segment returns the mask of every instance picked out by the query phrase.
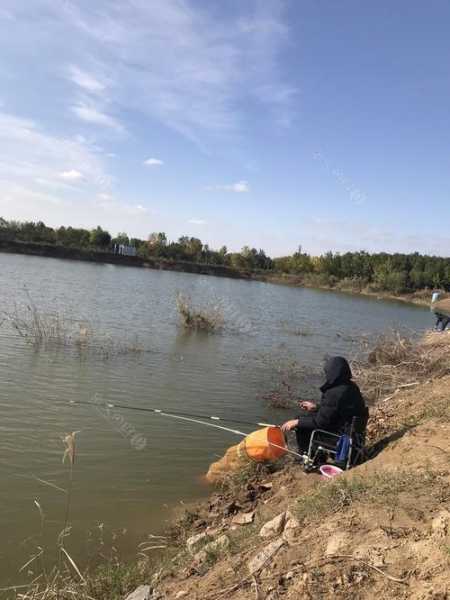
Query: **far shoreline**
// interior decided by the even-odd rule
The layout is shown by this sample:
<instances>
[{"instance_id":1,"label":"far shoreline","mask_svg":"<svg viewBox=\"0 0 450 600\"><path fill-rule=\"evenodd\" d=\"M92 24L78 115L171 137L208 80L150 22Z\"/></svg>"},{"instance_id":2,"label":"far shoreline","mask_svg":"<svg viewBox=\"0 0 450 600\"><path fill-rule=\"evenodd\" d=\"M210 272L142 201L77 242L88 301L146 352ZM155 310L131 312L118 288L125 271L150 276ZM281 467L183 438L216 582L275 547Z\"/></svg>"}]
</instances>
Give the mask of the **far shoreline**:
<instances>
[{"instance_id":1,"label":"far shoreline","mask_svg":"<svg viewBox=\"0 0 450 600\"><path fill-rule=\"evenodd\" d=\"M266 282L283 285L289 285L293 287L301 287L311 289L334 292L352 296L357 296L370 298L381 301L401 302L419 307L430 307L432 291L427 289L418 290L414 292L410 292L399 294L394 294L390 292L380 290L376 291L365 289L357 289L345 287L322 285L301 281L294 281L301 278L297 276L291 276L293 280L290 282L287 276L281 277L275 274L271 278L270 274L265 280Z\"/></svg>"},{"instance_id":2,"label":"far shoreline","mask_svg":"<svg viewBox=\"0 0 450 600\"><path fill-rule=\"evenodd\" d=\"M111 264L120 266L189 273L199 275L205 275L282 285L342 293L347 295L369 297L377 300L401 302L422 307L430 307L432 291L427 289L398 294L380 290L373 290L365 288L360 289L341 286L321 285L317 283L307 281L302 276L285 273L240 271L227 266L201 263L120 255L98 250L87 250L69 247L28 242L6 241L0 239L0 253L23 255L72 260L102 264Z\"/></svg>"}]
</instances>

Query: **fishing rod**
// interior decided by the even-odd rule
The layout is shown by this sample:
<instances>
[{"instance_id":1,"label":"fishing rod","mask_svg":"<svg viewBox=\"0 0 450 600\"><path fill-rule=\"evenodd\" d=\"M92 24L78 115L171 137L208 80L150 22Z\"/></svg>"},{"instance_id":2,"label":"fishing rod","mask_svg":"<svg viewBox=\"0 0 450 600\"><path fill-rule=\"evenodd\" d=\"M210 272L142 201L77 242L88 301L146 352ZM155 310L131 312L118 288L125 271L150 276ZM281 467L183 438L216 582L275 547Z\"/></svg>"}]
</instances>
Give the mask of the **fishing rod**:
<instances>
[{"instance_id":1,"label":"fishing rod","mask_svg":"<svg viewBox=\"0 0 450 600\"><path fill-rule=\"evenodd\" d=\"M89 401L71 400L68 404L75 405L81 405L94 406L98 408L113 409L113 408L133 411L148 412L174 418L193 419L202 419L227 423L233 423L241 425L264 427L277 427L273 424L264 422L252 422L221 417L190 413L169 411L151 407L140 407L127 405L123 405L109 402L101 403Z\"/></svg>"},{"instance_id":2,"label":"fishing rod","mask_svg":"<svg viewBox=\"0 0 450 600\"><path fill-rule=\"evenodd\" d=\"M219 421L261 427L278 427L277 425L261 422L250 422L224 418L215 416L201 415L189 413L166 411L150 407L140 407L111 403L107 402L102 404L89 401L82 401L70 400L69 405L79 405L94 406L98 408L112 409L113 408L134 411L147 412L171 418L203 425L232 433L246 438L249 434L238 430L225 427L216 423L212 423L207 421ZM296 456L302 458L302 455L286 447L281 446L272 442L267 442L272 446L284 450L288 453Z\"/></svg>"}]
</instances>

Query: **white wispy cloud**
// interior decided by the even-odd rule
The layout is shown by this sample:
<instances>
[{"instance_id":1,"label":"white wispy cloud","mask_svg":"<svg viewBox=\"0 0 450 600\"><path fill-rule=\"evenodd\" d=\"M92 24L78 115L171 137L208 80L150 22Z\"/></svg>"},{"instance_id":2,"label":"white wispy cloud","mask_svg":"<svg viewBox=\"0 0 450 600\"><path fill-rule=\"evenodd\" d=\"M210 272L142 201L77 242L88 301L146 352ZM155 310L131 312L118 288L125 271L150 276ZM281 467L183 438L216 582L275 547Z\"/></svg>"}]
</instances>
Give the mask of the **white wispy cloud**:
<instances>
[{"instance_id":1,"label":"white wispy cloud","mask_svg":"<svg viewBox=\"0 0 450 600\"><path fill-rule=\"evenodd\" d=\"M207 224L207 221L203 219L193 218L192 218L188 220L188 223L191 224L201 226L203 226Z\"/></svg>"},{"instance_id":2,"label":"white wispy cloud","mask_svg":"<svg viewBox=\"0 0 450 600\"><path fill-rule=\"evenodd\" d=\"M161 160L156 158L149 158L144 161L144 165L149 166L161 166L165 163Z\"/></svg>"},{"instance_id":3,"label":"white wispy cloud","mask_svg":"<svg viewBox=\"0 0 450 600\"><path fill-rule=\"evenodd\" d=\"M84 90L91 93L101 93L106 89L106 85L87 72L72 64L69 68L69 76L70 80Z\"/></svg>"},{"instance_id":4,"label":"white wispy cloud","mask_svg":"<svg viewBox=\"0 0 450 600\"><path fill-rule=\"evenodd\" d=\"M125 127L115 118L103 112L93 104L85 104L81 103L71 107L72 112L80 119L86 122L114 129L119 132L123 132Z\"/></svg>"},{"instance_id":5,"label":"white wispy cloud","mask_svg":"<svg viewBox=\"0 0 450 600\"><path fill-rule=\"evenodd\" d=\"M228 186L224 186L224 189L234 192L239 193L246 193L250 191L249 185L247 181L239 181L235 183Z\"/></svg>"},{"instance_id":6,"label":"white wispy cloud","mask_svg":"<svg viewBox=\"0 0 450 600\"><path fill-rule=\"evenodd\" d=\"M0 112L0 212L12 218L44 218L57 213L45 209L50 206L59 207L70 207L76 198L80 210L85 209L90 200L97 193L109 194L114 180L106 171L100 154L87 143L71 137L57 136L49 133L32 120ZM83 186L73 185L83 181ZM61 212L62 219L66 220L66 216ZM67 168L68 163L72 168Z\"/></svg>"},{"instance_id":7,"label":"white wispy cloud","mask_svg":"<svg viewBox=\"0 0 450 600\"><path fill-rule=\"evenodd\" d=\"M251 0L241 5L238 11L227 10L218 18L215 10L210 10L208 4L201 6L194 0L159 0L145 1L98 0L94 3L74 2L55 3L51 0L41 0L21 6L14 0L4 0L5 9L12 17L16 30L10 33L21 39L26 35L27 44L32 47L38 44L45 63L59 68L79 91L88 96L74 99L67 94L67 106L72 106L75 114L86 122L116 129L124 128L123 113L139 112L200 143L213 137L241 133L245 127L247 107L254 105L267 109L274 120L286 120L294 108L293 95L295 91L283 81L281 52L289 42L290 34L283 11L283 2L262 2ZM105 99L105 105L90 104L93 97ZM36 23L25 29L23 21Z\"/></svg>"},{"instance_id":8,"label":"white wispy cloud","mask_svg":"<svg viewBox=\"0 0 450 600\"><path fill-rule=\"evenodd\" d=\"M123 228L147 212L142 199L126 197L126 185L120 186L125 196L118 199L109 170L113 164L111 149L126 159L128 153L138 165L145 158L115 144L108 148L108 136L122 142L125 131L140 143L139 135L150 137L150 130L163 125L208 149L217 141L226 142L244 134L248 116L253 109L264 110L271 120L289 119L293 109L293 91L285 84L281 54L291 36L279 0L266 3L256 0L236 4L236 10L189 0L119 0L73 1L35 0L26 4L11 0L2 0L2 11L9 21L3 21L0 49L9 59L2 64L2 72L11 84L5 94L5 106L26 106L34 121L8 115L7 141L1 136L6 126L0 113L0 195L0 204L8 198L8 215L20 218L47 218L77 225L96 218L107 227L116 222ZM251 187L245 180L213 188L236 193L247 193ZM81 172L83 179L61 177L62 172ZM21 102L14 103L14 94L21 94ZM38 90L42 101L33 103ZM167 219L168 226L174 222L171 214ZM39 61L33 50L39 46ZM47 205L57 207L52 211L44 209Z\"/></svg>"},{"instance_id":9,"label":"white wispy cloud","mask_svg":"<svg viewBox=\"0 0 450 600\"><path fill-rule=\"evenodd\" d=\"M12 12L10 12L7 10L3 8L0 8L0 20L10 21L14 21L15 20Z\"/></svg>"},{"instance_id":10,"label":"white wispy cloud","mask_svg":"<svg viewBox=\"0 0 450 600\"><path fill-rule=\"evenodd\" d=\"M107 202L112 200L113 198L113 196L111 194L102 192L104 193L99 193L97 196L97 198L101 201Z\"/></svg>"},{"instance_id":11,"label":"white wispy cloud","mask_svg":"<svg viewBox=\"0 0 450 600\"><path fill-rule=\"evenodd\" d=\"M93 227L100 224L113 232L127 230L146 236L151 226L146 220L150 211L142 202L116 197L114 190L115 179L107 173L103 160L104 154L83 138L58 136L51 134L32 120L0 112L0 215L8 219L31 220L42 220L53 226L65 225ZM83 186L75 185L82 175Z\"/></svg>"},{"instance_id":12,"label":"white wispy cloud","mask_svg":"<svg viewBox=\"0 0 450 600\"><path fill-rule=\"evenodd\" d=\"M34 183L38 179L53 181L64 180L68 182L78 180L83 177L89 182L99 187L110 187L111 179L105 172L99 155L86 144L71 138L49 134L32 120L5 113L0 111L0 177ZM66 168L69 163L71 168Z\"/></svg>"},{"instance_id":13,"label":"white wispy cloud","mask_svg":"<svg viewBox=\"0 0 450 600\"><path fill-rule=\"evenodd\" d=\"M121 202L114 198L114 195L102 193L97 195L96 204L102 208L108 216L120 216L129 217L143 216L149 213L149 210L141 204L134 204Z\"/></svg>"},{"instance_id":14,"label":"white wispy cloud","mask_svg":"<svg viewBox=\"0 0 450 600\"><path fill-rule=\"evenodd\" d=\"M64 171L60 173L60 177L63 179L70 181L79 181L83 179L83 174L79 171L75 169L71 169L71 170Z\"/></svg>"},{"instance_id":15,"label":"white wispy cloud","mask_svg":"<svg viewBox=\"0 0 450 600\"><path fill-rule=\"evenodd\" d=\"M207 191L225 191L237 193L246 193L250 192L250 187L248 181L242 180L235 183L209 186L205 188Z\"/></svg>"}]
</instances>

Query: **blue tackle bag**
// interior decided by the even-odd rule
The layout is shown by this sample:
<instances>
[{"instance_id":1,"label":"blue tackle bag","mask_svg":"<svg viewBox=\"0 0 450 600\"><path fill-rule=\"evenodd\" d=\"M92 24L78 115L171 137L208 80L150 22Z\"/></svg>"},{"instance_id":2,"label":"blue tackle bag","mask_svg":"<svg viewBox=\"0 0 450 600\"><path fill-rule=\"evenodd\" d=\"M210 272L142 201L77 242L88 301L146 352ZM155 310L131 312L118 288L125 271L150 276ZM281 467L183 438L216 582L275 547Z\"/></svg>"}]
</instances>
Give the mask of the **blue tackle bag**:
<instances>
[{"instance_id":1,"label":"blue tackle bag","mask_svg":"<svg viewBox=\"0 0 450 600\"><path fill-rule=\"evenodd\" d=\"M345 434L339 438L336 447L336 462L345 462L347 461L351 446L351 439L349 435Z\"/></svg>"}]
</instances>

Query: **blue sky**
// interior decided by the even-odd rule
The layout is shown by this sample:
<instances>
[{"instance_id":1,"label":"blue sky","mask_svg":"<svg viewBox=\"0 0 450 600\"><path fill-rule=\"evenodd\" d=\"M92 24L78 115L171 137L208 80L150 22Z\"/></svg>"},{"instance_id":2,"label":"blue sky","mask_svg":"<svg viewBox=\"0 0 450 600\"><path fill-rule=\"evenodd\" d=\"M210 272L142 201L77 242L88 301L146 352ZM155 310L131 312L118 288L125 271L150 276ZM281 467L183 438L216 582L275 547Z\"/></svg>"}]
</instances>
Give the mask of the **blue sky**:
<instances>
[{"instance_id":1,"label":"blue sky","mask_svg":"<svg viewBox=\"0 0 450 600\"><path fill-rule=\"evenodd\" d=\"M298 245L313 253L331 250L412 251L450 255L449 213L450 167L450 5L446 0L381 2L310 0L189 0L34 0L30 2L1 0L0 15L0 217L41 220L51 225L104 226L114 234L121 230L145 239L151 231L166 231L171 240L188 233L215 247L241 248L245 244L264 248L273 256L294 252Z\"/></svg>"}]
</instances>

